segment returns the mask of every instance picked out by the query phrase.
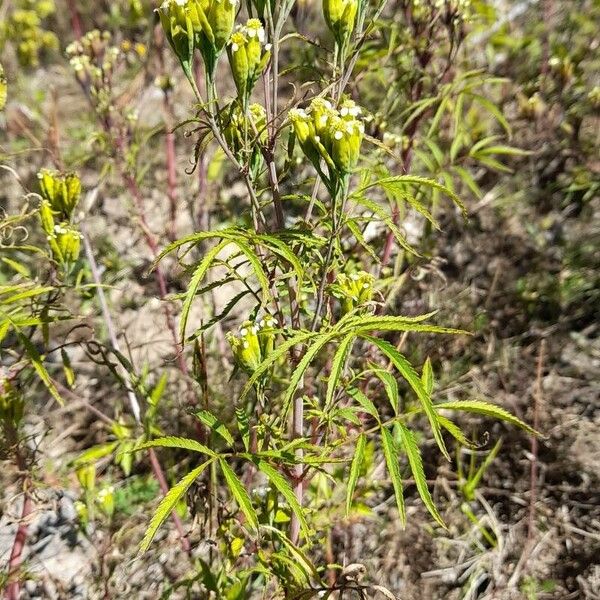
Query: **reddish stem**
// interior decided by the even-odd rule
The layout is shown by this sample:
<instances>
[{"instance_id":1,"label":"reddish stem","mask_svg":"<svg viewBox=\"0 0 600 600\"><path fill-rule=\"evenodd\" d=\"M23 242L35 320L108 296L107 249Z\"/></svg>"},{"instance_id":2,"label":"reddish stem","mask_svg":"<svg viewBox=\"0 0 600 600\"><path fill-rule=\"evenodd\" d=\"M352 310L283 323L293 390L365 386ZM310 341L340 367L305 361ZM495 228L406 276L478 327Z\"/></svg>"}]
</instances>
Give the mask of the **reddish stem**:
<instances>
[{"instance_id":1,"label":"reddish stem","mask_svg":"<svg viewBox=\"0 0 600 600\"><path fill-rule=\"evenodd\" d=\"M74 0L68 0L67 3L71 18L71 23L76 40L77 39L81 38L83 34L83 28L82 24L81 17L78 11Z\"/></svg>"},{"instance_id":2,"label":"reddish stem","mask_svg":"<svg viewBox=\"0 0 600 600\"><path fill-rule=\"evenodd\" d=\"M6 600L18 600L20 593L20 582L18 576L22 560L22 553L26 542L27 534L27 517L31 514L33 507L33 503L31 497L28 492L25 492L20 522L15 537L9 561L8 570L8 584L6 588Z\"/></svg>"}]
</instances>

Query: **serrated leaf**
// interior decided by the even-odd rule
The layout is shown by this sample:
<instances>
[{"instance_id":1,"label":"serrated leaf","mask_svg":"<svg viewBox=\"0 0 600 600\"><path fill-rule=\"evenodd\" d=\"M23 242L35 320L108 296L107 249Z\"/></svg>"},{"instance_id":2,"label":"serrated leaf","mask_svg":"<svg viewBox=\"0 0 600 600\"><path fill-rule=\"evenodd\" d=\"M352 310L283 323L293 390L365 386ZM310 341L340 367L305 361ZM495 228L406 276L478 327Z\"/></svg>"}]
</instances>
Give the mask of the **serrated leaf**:
<instances>
[{"instance_id":1,"label":"serrated leaf","mask_svg":"<svg viewBox=\"0 0 600 600\"><path fill-rule=\"evenodd\" d=\"M193 413L203 424L216 433L232 448L235 446L234 440L227 428L217 417L207 410L203 410Z\"/></svg>"},{"instance_id":2,"label":"serrated leaf","mask_svg":"<svg viewBox=\"0 0 600 600\"><path fill-rule=\"evenodd\" d=\"M382 446L387 469L391 479L397 506L399 513L402 526L404 527L406 523L406 516L403 492L403 487L398 460L398 452L392 434L385 428L381 428L381 436Z\"/></svg>"},{"instance_id":3,"label":"serrated leaf","mask_svg":"<svg viewBox=\"0 0 600 600\"><path fill-rule=\"evenodd\" d=\"M241 407L236 407L235 410L237 427L243 442L245 450L248 451L249 447L249 440L250 436L249 431L249 421L248 416L245 410Z\"/></svg>"},{"instance_id":4,"label":"serrated leaf","mask_svg":"<svg viewBox=\"0 0 600 600\"><path fill-rule=\"evenodd\" d=\"M373 374L380 379L383 384L388 398L394 414L397 415L399 406L399 396L397 382L393 375L389 372L383 369L374 369Z\"/></svg>"},{"instance_id":5,"label":"serrated leaf","mask_svg":"<svg viewBox=\"0 0 600 600\"><path fill-rule=\"evenodd\" d=\"M379 422L380 418L377 410L375 406L372 402L362 391L357 388L351 388L347 390L349 396L359 403L365 413L368 414L374 418Z\"/></svg>"},{"instance_id":6,"label":"serrated leaf","mask_svg":"<svg viewBox=\"0 0 600 600\"><path fill-rule=\"evenodd\" d=\"M471 448L476 447L473 443L468 440L462 430L453 422L442 415L438 414L438 420L441 426L447 431L462 445L466 447Z\"/></svg>"},{"instance_id":7,"label":"serrated leaf","mask_svg":"<svg viewBox=\"0 0 600 600\"><path fill-rule=\"evenodd\" d=\"M422 373L421 377L426 393L431 396L433 391L434 383L434 376L430 358L428 356L422 368Z\"/></svg>"},{"instance_id":8,"label":"serrated leaf","mask_svg":"<svg viewBox=\"0 0 600 600\"><path fill-rule=\"evenodd\" d=\"M261 288L262 292L262 303L267 304L269 300L269 281L263 269L262 262L252 248L247 244L239 239L233 241L239 249L246 257L250 263Z\"/></svg>"},{"instance_id":9,"label":"serrated leaf","mask_svg":"<svg viewBox=\"0 0 600 600\"><path fill-rule=\"evenodd\" d=\"M186 328L190 310L197 291L206 273L215 259L218 253L222 251L225 247L231 243L229 240L223 240L207 252L195 271L189 285L181 311L179 332L182 342L185 338Z\"/></svg>"},{"instance_id":10,"label":"serrated leaf","mask_svg":"<svg viewBox=\"0 0 600 600\"><path fill-rule=\"evenodd\" d=\"M278 344L276 348L272 351L266 359L260 363L248 380L240 395L240 400L244 399L252 389L254 385L267 370L291 348L321 334L317 332L302 332L283 342Z\"/></svg>"},{"instance_id":11,"label":"serrated leaf","mask_svg":"<svg viewBox=\"0 0 600 600\"><path fill-rule=\"evenodd\" d=\"M471 93L470 96L489 112L498 122L502 126L506 133L509 139L512 137L512 131L510 125L505 117L502 113L500 109L490 100L482 95L476 94Z\"/></svg>"},{"instance_id":12,"label":"serrated leaf","mask_svg":"<svg viewBox=\"0 0 600 600\"><path fill-rule=\"evenodd\" d=\"M358 437L350 470L347 489L345 514L347 518L350 513L353 497L364 459L365 451L367 440L366 434L361 433Z\"/></svg>"},{"instance_id":13,"label":"serrated leaf","mask_svg":"<svg viewBox=\"0 0 600 600\"><path fill-rule=\"evenodd\" d=\"M244 487L229 465L224 460L220 459L219 463L226 482L236 502L252 528L257 529L258 527L258 519L250 498Z\"/></svg>"},{"instance_id":14,"label":"serrated leaf","mask_svg":"<svg viewBox=\"0 0 600 600\"><path fill-rule=\"evenodd\" d=\"M192 439L173 436L166 436L137 444L131 451L136 452L142 449L154 447L163 447L183 449L205 454L212 457L216 457L216 453L206 446Z\"/></svg>"},{"instance_id":15,"label":"serrated leaf","mask_svg":"<svg viewBox=\"0 0 600 600\"><path fill-rule=\"evenodd\" d=\"M454 410L474 413L495 418L509 423L523 429L529 433L535 435L541 435L541 434L515 416L510 413L502 407L480 400L465 400L463 401L450 401L439 403L434 405L435 411L444 410Z\"/></svg>"},{"instance_id":16,"label":"serrated leaf","mask_svg":"<svg viewBox=\"0 0 600 600\"><path fill-rule=\"evenodd\" d=\"M368 243L364 237L358 225L354 219L348 219L345 224L351 232L357 241L360 245L369 255L376 263L380 264L380 259L373 249Z\"/></svg>"},{"instance_id":17,"label":"serrated leaf","mask_svg":"<svg viewBox=\"0 0 600 600\"><path fill-rule=\"evenodd\" d=\"M319 351L337 335L337 333L320 335L307 350L302 358L298 363L292 374L282 401L283 406L282 411L283 418L285 419L287 415L291 401L304 374Z\"/></svg>"},{"instance_id":18,"label":"serrated leaf","mask_svg":"<svg viewBox=\"0 0 600 600\"><path fill-rule=\"evenodd\" d=\"M401 175L381 179L371 183L359 190L360 193L374 186L383 186L396 183L397 184L409 184L430 187L438 190L446 195L458 206L466 219L467 213L466 208L458 196L447 186L440 184L439 182L432 179L414 175Z\"/></svg>"},{"instance_id":19,"label":"serrated leaf","mask_svg":"<svg viewBox=\"0 0 600 600\"><path fill-rule=\"evenodd\" d=\"M399 228L396 226L391 217L384 209L375 202L358 193L352 196L352 199L378 216L392 232L399 245L405 250L411 254L418 256L420 256L418 252L408 243Z\"/></svg>"},{"instance_id":20,"label":"serrated leaf","mask_svg":"<svg viewBox=\"0 0 600 600\"><path fill-rule=\"evenodd\" d=\"M342 374L348 352L355 338L354 334L349 334L341 340L332 360L332 365L327 385L325 405L325 410L329 409L332 405L336 388Z\"/></svg>"},{"instance_id":21,"label":"serrated leaf","mask_svg":"<svg viewBox=\"0 0 600 600\"><path fill-rule=\"evenodd\" d=\"M429 491L423 466L421 455L413 434L403 423L397 421L396 426L401 434L401 443L407 455L409 463L417 489L422 500L428 510L436 522L446 529L446 526L434 503L431 495Z\"/></svg>"},{"instance_id":22,"label":"serrated leaf","mask_svg":"<svg viewBox=\"0 0 600 600\"><path fill-rule=\"evenodd\" d=\"M420 378L410 363L393 345L386 341L370 336L362 336L377 347L387 356L414 391L419 399L426 415L430 423L434 437L438 446L445 457L450 461L450 457L447 450L442 436L437 414L433 406L430 395L426 391Z\"/></svg>"},{"instance_id":23,"label":"serrated leaf","mask_svg":"<svg viewBox=\"0 0 600 600\"><path fill-rule=\"evenodd\" d=\"M460 166L454 165L452 168L458 175L464 184L469 188L476 198L481 199L483 194L480 188L469 171Z\"/></svg>"},{"instance_id":24,"label":"serrated leaf","mask_svg":"<svg viewBox=\"0 0 600 600\"><path fill-rule=\"evenodd\" d=\"M303 509L296 497L291 487L287 481L278 471L265 461L259 460L258 465L258 469L266 475L269 480L273 485L285 499L298 518L301 527L307 540L310 539L310 533Z\"/></svg>"},{"instance_id":25,"label":"serrated leaf","mask_svg":"<svg viewBox=\"0 0 600 600\"><path fill-rule=\"evenodd\" d=\"M229 314L242 298L251 293L249 289L245 289L236 295L226 304L221 312L213 317L196 330L185 340L189 342L196 339L205 331L228 316Z\"/></svg>"},{"instance_id":26,"label":"serrated leaf","mask_svg":"<svg viewBox=\"0 0 600 600\"><path fill-rule=\"evenodd\" d=\"M194 469L180 480L177 484L170 489L160 502L151 520L140 545L139 552L142 553L148 549L157 531L166 519L173 511L176 505L186 493L191 485L201 474L204 470L212 461L210 460Z\"/></svg>"},{"instance_id":27,"label":"serrated leaf","mask_svg":"<svg viewBox=\"0 0 600 600\"><path fill-rule=\"evenodd\" d=\"M72 367L70 359L67 352L66 352L65 348L61 348L61 357L63 364L63 370L65 374L65 378L68 386L73 387L75 380L75 374Z\"/></svg>"}]
</instances>

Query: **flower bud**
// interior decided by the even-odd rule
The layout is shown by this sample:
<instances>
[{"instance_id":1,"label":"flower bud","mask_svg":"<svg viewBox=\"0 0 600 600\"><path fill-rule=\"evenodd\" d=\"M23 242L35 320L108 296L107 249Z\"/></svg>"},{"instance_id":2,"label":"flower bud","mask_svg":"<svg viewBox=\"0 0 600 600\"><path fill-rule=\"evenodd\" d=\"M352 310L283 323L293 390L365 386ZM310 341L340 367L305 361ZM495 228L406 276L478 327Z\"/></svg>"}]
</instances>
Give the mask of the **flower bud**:
<instances>
[{"instance_id":1,"label":"flower bud","mask_svg":"<svg viewBox=\"0 0 600 600\"><path fill-rule=\"evenodd\" d=\"M240 100L244 105L255 84L270 58L269 45L264 46L265 50L263 54L263 45L265 38L264 28L258 19L248 19L246 26L239 26L229 40L228 53L232 72Z\"/></svg>"},{"instance_id":2,"label":"flower bud","mask_svg":"<svg viewBox=\"0 0 600 600\"><path fill-rule=\"evenodd\" d=\"M358 5L358 0L323 0L323 12L326 23L328 27L332 32L337 43L343 46L348 42L354 29Z\"/></svg>"},{"instance_id":3,"label":"flower bud","mask_svg":"<svg viewBox=\"0 0 600 600\"><path fill-rule=\"evenodd\" d=\"M157 10L165 36L175 53L182 63L190 65L193 55L195 35L201 30L200 22L195 11L189 9L187 0L165 0ZM197 16L194 24L192 17Z\"/></svg>"},{"instance_id":4,"label":"flower bud","mask_svg":"<svg viewBox=\"0 0 600 600\"><path fill-rule=\"evenodd\" d=\"M260 347L261 348L262 360L265 360L272 352L274 348L274 343L276 335L275 330L277 323L275 319L269 315L257 322L257 325L259 329L258 335Z\"/></svg>"},{"instance_id":5,"label":"flower bud","mask_svg":"<svg viewBox=\"0 0 600 600\"><path fill-rule=\"evenodd\" d=\"M347 120L340 118L335 118L330 121L332 144L331 156L337 168L344 174L349 173L357 164L360 154L360 148L364 131L364 127L362 123L355 119Z\"/></svg>"},{"instance_id":6,"label":"flower bud","mask_svg":"<svg viewBox=\"0 0 600 600\"><path fill-rule=\"evenodd\" d=\"M59 225L55 225L53 234L48 236L51 248L57 261L63 263L72 263L76 261L79 256L82 237L80 233L73 228L67 223L62 223Z\"/></svg>"},{"instance_id":7,"label":"flower bud","mask_svg":"<svg viewBox=\"0 0 600 600\"><path fill-rule=\"evenodd\" d=\"M55 226L54 215L50 203L46 200L42 200L40 204L39 215L41 224L44 231L48 236L53 234Z\"/></svg>"},{"instance_id":8,"label":"flower bud","mask_svg":"<svg viewBox=\"0 0 600 600\"><path fill-rule=\"evenodd\" d=\"M46 169L42 169L38 174L38 178L40 183L40 189L42 197L50 204L52 211L59 213L66 219L70 219L71 215L79 200L81 191L81 183L79 177L73 173L62 174L58 172Z\"/></svg>"},{"instance_id":9,"label":"flower bud","mask_svg":"<svg viewBox=\"0 0 600 600\"><path fill-rule=\"evenodd\" d=\"M314 123L312 119L306 111L302 109L291 109L287 115L293 127L295 135L304 153L314 165L318 168L321 157L317 145L319 141L316 135Z\"/></svg>"},{"instance_id":10,"label":"flower bud","mask_svg":"<svg viewBox=\"0 0 600 600\"><path fill-rule=\"evenodd\" d=\"M345 314L357 307L369 302L372 298L373 292L373 276L365 271L360 271L349 275L343 274L339 274L336 279L336 283L331 286L332 294L340 300L342 308L342 312Z\"/></svg>"},{"instance_id":11,"label":"flower bud","mask_svg":"<svg viewBox=\"0 0 600 600\"><path fill-rule=\"evenodd\" d=\"M258 334L259 327L250 321L245 321L239 332L239 338L229 332L227 338L231 346L236 364L249 374L253 373L262 361L262 354Z\"/></svg>"}]
</instances>

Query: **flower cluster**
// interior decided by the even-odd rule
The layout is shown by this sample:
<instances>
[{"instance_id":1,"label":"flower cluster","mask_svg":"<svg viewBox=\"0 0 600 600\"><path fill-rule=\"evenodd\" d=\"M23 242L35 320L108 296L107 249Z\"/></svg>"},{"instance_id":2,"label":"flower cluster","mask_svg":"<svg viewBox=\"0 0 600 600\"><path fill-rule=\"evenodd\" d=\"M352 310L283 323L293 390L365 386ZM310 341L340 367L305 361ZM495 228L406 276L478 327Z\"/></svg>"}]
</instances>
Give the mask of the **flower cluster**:
<instances>
[{"instance_id":1,"label":"flower cluster","mask_svg":"<svg viewBox=\"0 0 600 600\"><path fill-rule=\"evenodd\" d=\"M328 27L332 32L337 43L342 47L346 46L354 29L358 7L358 0L323 0L323 12L326 23Z\"/></svg>"},{"instance_id":2,"label":"flower cluster","mask_svg":"<svg viewBox=\"0 0 600 600\"><path fill-rule=\"evenodd\" d=\"M195 48L199 50L201 54L210 77L214 75L217 60L222 52L231 35L233 30L237 4L237 0L165 0L158 10L162 26L165 32L166 37L182 64L187 74L191 74L191 65Z\"/></svg>"},{"instance_id":3,"label":"flower cluster","mask_svg":"<svg viewBox=\"0 0 600 600\"><path fill-rule=\"evenodd\" d=\"M344 100L341 104L339 110L335 109L330 101L322 98L315 98L307 109L292 109L289 113L289 119L293 126L295 134L306 156L320 172L321 159L325 162L329 170L329 179L346 175L352 171L357 164L360 154L360 149L364 133L364 124L359 118L361 110L351 99Z\"/></svg>"},{"instance_id":4,"label":"flower cluster","mask_svg":"<svg viewBox=\"0 0 600 600\"><path fill-rule=\"evenodd\" d=\"M253 321L247 321L243 323L238 336L228 332L227 338L231 346L236 364L240 368L251 375L263 361L267 358L274 348L276 320L269 315L261 319Z\"/></svg>"},{"instance_id":5,"label":"flower cluster","mask_svg":"<svg viewBox=\"0 0 600 600\"><path fill-rule=\"evenodd\" d=\"M245 26L238 26L230 39L228 46L228 55L234 81L237 89L240 102L245 105L258 78L268 63L270 56L270 44L264 45L265 39L265 31L259 19L249 19Z\"/></svg>"},{"instance_id":6,"label":"flower cluster","mask_svg":"<svg viewBox=\"0 0 600 600\"><path fill-rule=\"evenodd\" d=\"M105 114L113 110L111 94L111 83L113 74L121 54L119 48L111 45L112 37L109 32L96 30L92 30L79 39L73 42L67 47L66 52L70 59L70 63L80 84L89 96L99 114Z\"/></svg>"},{"instance_id":7,"label":"flower cluster","mask_svg":"<svg viewBox=\"0 0 600 600\"><path fill-rule=\"evenodd\" d=\"M79 177L73 173L64 174L54 171L43 169L38 174L42 200L39 211L40 220L54 258L61 264L70 264L76 261L79 256L82 236L71 224L73 212L79 201L81 190L81 183Z\"/></svg>"},{"instance_id":8,"label":"flower cluster","mask_svg":"<svg viewBox=\"0 0 600 600\"><path fill-rule=\"evenodd\" d=\"M81 183L79 177L74 173L68 173L64 174L46 169L42 169L38 174L38 178L42 197L48 201L53 211L60 214L66 219L70 219L75 208L79 201L81 192Z\"/></svg>"},{"instance_id":9,"label":"flower cluster","mask_svg":"<svg viewBox=\"0 0 600 600\"><path fill-rule=\"evenodd\" d=\"M42 56L48 52L58 50L60 42L54 33L44 28L43 20L55 13L55 5L53 0L30 0L25 2L21 0L13 10L7 6L8 14L0 20L0 50L2 50L6 41L10 40L14 45L19 63L23 67L37 67Z\"/></svg>"},{"instance_id":10,"label":"flower cluster","mask_svg":"<svg viewBox=\"0 0 600 600\"><path fill-rule=\"evenodd\" d=\"M359 271L349 275L343 274L338 274L335 283L330 286L332 294L340 300L343 314L346 314L354 309L371 301L373 294L373 276L365 271Z\"/></svg>"}]
</instances>

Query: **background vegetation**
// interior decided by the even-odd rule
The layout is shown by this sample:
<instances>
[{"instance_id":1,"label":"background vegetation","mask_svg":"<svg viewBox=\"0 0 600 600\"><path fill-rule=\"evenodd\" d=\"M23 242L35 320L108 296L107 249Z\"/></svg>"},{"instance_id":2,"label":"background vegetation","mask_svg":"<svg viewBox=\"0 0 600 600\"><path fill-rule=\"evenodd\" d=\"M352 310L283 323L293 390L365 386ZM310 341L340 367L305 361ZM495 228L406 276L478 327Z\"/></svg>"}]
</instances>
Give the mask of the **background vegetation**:
<instances>
[{"instance_id":1,"label":"background vegetation","mask_svg":"<svg viewBox=\"0 0 600 600\"><path fill-rule=\"evenodd\" d=\"M0 5L0 362L0 587L7 598L510 598L596 598L600 596L599 397L600 164L598 160L600 113L600 4L595 0L553 1L434 0L250 2L235 7L226 0L201 3L214 37L175 1L158 11L150 0L87 3L75 0L5 0ZM243 28L230 39L232 19Z\"/></svg>"}]
</instances>

